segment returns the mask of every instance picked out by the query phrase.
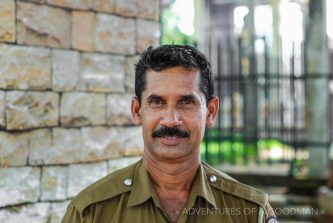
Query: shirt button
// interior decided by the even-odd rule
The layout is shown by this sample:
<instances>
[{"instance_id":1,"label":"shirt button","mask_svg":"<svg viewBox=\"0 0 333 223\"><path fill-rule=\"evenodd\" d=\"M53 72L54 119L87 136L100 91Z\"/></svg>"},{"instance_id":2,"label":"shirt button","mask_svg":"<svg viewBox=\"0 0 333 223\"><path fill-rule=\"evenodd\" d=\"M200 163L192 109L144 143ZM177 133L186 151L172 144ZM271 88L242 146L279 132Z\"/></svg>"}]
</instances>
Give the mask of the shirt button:
<instances>
[{"instance_id":1,"label":"shirt button","mask_svg":"<svg viewBox=\"0 0 333 223\"><path fill-rule=\"evenodd\" d=\"M217 180L216 176L214 175L212 175L212 177L211 175L209 179L211 183L215 183Z\"/></svg>"},{"instance_id":2,"label":"shirt button","mask_svg":"<svg viewBox=\"0 0 333 223\"><path fill-rule=\"evenodd\" d=\"M124 182L125 185L129 187L130 186L131 186L133 182L132 183L132 179L125 179Z\"/></svg>"},{"instance_id":3,"label":"shirt button","mask_svg":"<svg viewBox=\"0 0 333 223\"><path fill-rule=\"evenodd\" d=\"M267 223L278 223L277 219L273 218L269 218L267 221Z\"/></svg>"}]
</instances>

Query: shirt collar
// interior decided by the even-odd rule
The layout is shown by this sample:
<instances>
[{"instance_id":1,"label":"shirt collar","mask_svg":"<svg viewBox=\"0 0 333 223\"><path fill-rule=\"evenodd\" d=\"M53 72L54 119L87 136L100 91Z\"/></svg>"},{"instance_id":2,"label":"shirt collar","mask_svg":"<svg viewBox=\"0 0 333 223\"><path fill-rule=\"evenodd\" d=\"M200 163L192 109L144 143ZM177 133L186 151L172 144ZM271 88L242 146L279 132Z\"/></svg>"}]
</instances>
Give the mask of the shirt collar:
<instances>
[{"instance_id":1,"label":"shirt collar","mask_svg":"<svg viewBox=\"0 0 333 223\"><path fill-rule=\"evenodd\" d=\"M189 197L188 206L192 207L197 197L202 197L212 205L216 208L216 202L208 180L207 175L204 168L202 164L200 164L196 175L192 185L191 192Z\"/></svg>"},{"instance_id":2,"label":"shirt collar","mask_svg":"<svg viewBox=\"0 0 333 223\"><path fill-rule=\"evenodd\" d=\"M146 202L150 198L152 198L156 206L160 206L157 196L155 192L149 175L143 164L141 159L136 167L133 182L133 184L127 206L128 207L134 206ZM197 197L199 196L207 200L212 206L216 207L215 199L210 186L208 182L207 176L203 167L202 164L200 164L196 175L194 179L189 197L188 204L191 208L193 206Z\"/></svg>"},{"instance_id":3,"label":"shirt collar","mask_svg":"<svg viewBox=\"0 0 333 223\"><path fill-rule=\"evenodd\" d=\"M149 199L149 198L153 198L155 205L159 206L159 203L154 191L151 180L147 171L144 167L142 160L142 159L138 162L137 168L136 166L133 182L133 185L131 190L130 195L127 206L128 207L134 206L143 203Z\"/></svg>"}]
</instances>

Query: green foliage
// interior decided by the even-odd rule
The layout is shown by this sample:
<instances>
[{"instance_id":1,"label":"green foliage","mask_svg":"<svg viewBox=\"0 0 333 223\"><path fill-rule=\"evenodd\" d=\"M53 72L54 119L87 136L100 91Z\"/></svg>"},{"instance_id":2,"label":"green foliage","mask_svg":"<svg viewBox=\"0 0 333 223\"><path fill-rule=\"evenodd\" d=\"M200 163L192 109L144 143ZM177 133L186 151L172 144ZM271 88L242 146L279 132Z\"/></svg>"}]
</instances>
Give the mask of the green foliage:
<instances>
[{"instance_id":1,"label":"green foliage","mask_svg":"<svg viewBox=\"0 0 333 223\"><path fill-rule=\"evenodd\" d=\"M181 32L177 25L177 23L179 20L179 16L172 11L172 5L175 1L169 5L169 7L163 9L162 14L162 38L161 40L162 44L169 44L188 45L195 46L196 44L192 36L189 36Z\"/></svg>"},{"instance_id":2,"label":"green foliage","mask_svg":"<svg viewBox=\"0 0 333 223\"><path fill-rule=\"evenodd\" d=\"M270 151L275 147L284 148L286 151L291 149L277 140L271 139L266 139L260 140L256 143L252 143L244 142L241 137L239 137L233 141L225 140L218 142L219 141L210 140L208 146L206 140L201 143L201 158L206 162L216 166L222 163L239 164L245 164L247 158L248 162L253 162L260 157L258 157L258 151L264 151L262 150ZM280 162L282 160L271 160L272 163L276 162ZM207 146L209 151L206 151ZM211 134L215 134L213 132Z\"/></svg>"}]
</instances>

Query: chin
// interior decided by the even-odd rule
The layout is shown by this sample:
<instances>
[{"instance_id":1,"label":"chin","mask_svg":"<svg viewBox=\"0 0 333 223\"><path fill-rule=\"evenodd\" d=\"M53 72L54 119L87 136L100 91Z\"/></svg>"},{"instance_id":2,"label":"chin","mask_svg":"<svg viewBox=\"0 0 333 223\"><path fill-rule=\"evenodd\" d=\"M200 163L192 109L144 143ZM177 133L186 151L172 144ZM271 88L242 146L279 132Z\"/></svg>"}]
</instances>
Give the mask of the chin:
<instances>
[{"instance_id":1,"label":"chin","mask_svg":"<svg viewBox=\"0 0 333 223\"><path fill-rule=\"evenodd\" d=\"M179 148L178 146L163 146L156 149L155 149L153 153L158 157L162 159L168 159L173 160L182 158L187 157L191 154L191 151L187 149L183 148Z\"/></svg>"}]
</instances>

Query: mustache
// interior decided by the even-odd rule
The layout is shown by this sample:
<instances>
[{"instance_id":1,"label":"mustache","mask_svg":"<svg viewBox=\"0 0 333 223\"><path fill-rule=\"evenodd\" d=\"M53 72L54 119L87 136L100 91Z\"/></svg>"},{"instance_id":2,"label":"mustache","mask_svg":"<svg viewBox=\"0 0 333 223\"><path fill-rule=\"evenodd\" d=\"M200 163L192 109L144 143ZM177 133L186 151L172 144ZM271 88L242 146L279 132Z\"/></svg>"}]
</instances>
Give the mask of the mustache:
<instances>
[{"instance_id":1,"label":"mustache","mask_svg":"<svg viewBox=\"0 0 333 223\"><path fill-rule=\"evenodd\" d=\"M171 137L175 136L184 138L189 137L189 133L186 131L181 130L177 127L167 128L169 127L163 126L161 128L153 132L152 135L153 138L160 137L168 136Z\"/></svg>"}]
</instances>

